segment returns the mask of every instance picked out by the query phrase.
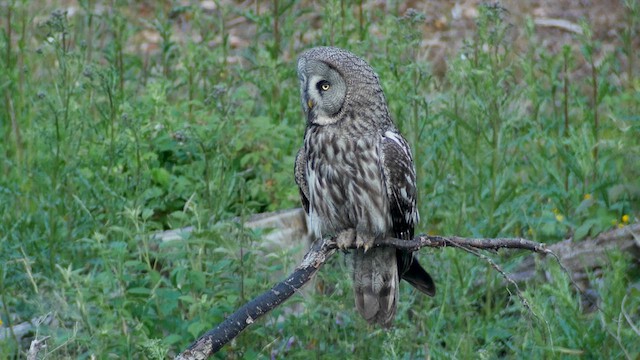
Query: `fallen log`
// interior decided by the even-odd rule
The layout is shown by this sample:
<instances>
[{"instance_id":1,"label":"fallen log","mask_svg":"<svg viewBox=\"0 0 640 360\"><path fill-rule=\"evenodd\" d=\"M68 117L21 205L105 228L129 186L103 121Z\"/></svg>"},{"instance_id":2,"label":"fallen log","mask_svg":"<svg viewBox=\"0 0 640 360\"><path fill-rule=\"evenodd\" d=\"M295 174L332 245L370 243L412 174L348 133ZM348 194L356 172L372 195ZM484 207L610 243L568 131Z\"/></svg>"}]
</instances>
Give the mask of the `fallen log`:
<instances>
[{"instance_id":1,"label":"fallen log","mask_svg":"<svg viewBox=\"0 0 640 360\"><path fill-rule=\"evenodd\" d=\"M599 269L605 266L608 260L608 254L615 251L631 254L640 263L640 223L602 233L595 237L577 241L569 239L547 246L548 250L554 253L569 273L574 281L584 285L590 273L597 273ZM530 255L524 259L510 276L515 282L525 282L541 275L547 278L548 274L541 270L540 263L535 255Z\"/></svg>"}]
</instances>

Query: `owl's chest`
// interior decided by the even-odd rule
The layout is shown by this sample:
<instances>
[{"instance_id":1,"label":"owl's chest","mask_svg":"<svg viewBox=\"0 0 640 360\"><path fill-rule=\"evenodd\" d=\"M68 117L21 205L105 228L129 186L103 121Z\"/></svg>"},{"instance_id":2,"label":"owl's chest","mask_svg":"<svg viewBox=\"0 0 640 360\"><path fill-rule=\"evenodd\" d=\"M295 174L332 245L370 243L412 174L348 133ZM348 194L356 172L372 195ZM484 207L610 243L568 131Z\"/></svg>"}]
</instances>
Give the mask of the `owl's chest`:
<instances>
[{"instance_id":1,"label":"owl's chest","mask_svg":"<svg viewBox=\"0 0 640 360\"><path fill-rule=\"evenodd\" d=\"M310 213L311 223L318 235L334 234L349 227L375 234L385 233L389 226L387 219L388 209L386 192L380 162L379 152L380 140L374 136L365 136L355 139L351 137L342 137L329 133L311 133L305 140L305 148L307 156L307 177L309 189Z\"/></svg>"}]
</instances>

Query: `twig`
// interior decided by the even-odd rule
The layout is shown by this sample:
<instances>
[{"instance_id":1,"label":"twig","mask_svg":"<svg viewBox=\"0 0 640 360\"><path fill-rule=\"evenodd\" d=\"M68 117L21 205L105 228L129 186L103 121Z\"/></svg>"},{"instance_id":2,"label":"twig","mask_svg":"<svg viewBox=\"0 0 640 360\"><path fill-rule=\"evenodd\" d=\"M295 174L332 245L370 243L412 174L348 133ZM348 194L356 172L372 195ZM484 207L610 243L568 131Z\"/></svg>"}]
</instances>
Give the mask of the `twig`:
<instances>
[{"instance_id":1,"label":"twig","mask_svg":"<svg viewBox=\"0 0 640 360\"><path fill-rule=\"evenodd\" d=\"M581 35L583 34L583 30L579 25L564 19L539 18L534 19L534 24L541 27L546 27L557 28L569 32Z\"/></svg>"},{"instance_id":2,"label":"twig","mask_svg":"<svg viewBox=\"0 0 640 360\"><path fill-rule=\"evenodd\" d=\"M46 336L39 339L37 337L31 342L29 350L27 354L27 360L35 360L38 358L38 354L43 350L47 348L47 346L46 342L50 337L51 336Z\"/></svg>"},{"instance_id":3,"label":"twig","mask_svg":"<svg viewBox=\"0 0 640 360\"><path fill-rule=\"evenodd\" d=\"M639 336L640 336L640 330L636 327L634 323L630 318L628 314L625 309L625 302L627 298L627 297L626 293L621 303L621 312L623 315L625 319L633 331Z\"/></svg>"},{"instance_id":4,"label":"twig","mask_svg":"<svg viewBox=\"0 0 640 360\"><path fill-rule=\"evenodd\" d=\"M500 273L507 283L511 284L515 288L517 297L519 298L522 304L536 319L541 320L535 312L534 312L529 303L522 293L517 283L512 279L509 276L503 269L490 258L485 255L480 253L474 249L469 248L465 246L460 246L460 248L485 261L495 270ZM512 294L507 285L507 290L511 296Z\"/></svg>"},{"instance_id":5,"label":"twig","mask_svg":"<svg viewBox=\"0 0 640 360\"><path fill-rule=\"evenodd\" d=\"M423 235L411 240L403 240L390 238L376 243L376 246L392 246L403 250L412 251L416 251L423 247L468 247L477 249L492 250L497 250L502 248L521 249L545 254L552 253L547 249L545 244L535 242L521 238L474 238L448 237Z\"/></svg>"},{"instance_id":6,"label":"twig","mask_svg":"<svg viewBox=\"0 0 640 360\"><path fill-rule=\"evenodd\" d=\"M315 242L305 256L302 262L288 278L243 306L231 315L216 327L203 335L175 358L180 360L193 359L205 359L220 349L256 320L285 301L306 284L335 251L338 247L334 239L324 239ZM550 253L544 244L518 238L478 239L455 237L427 236L419 236L411 240L401 240L392 238L377 242L374 246L390 246L409 251L416 251L423 247L455 247L491 250L506 248L527 250L545 254Z\"/></svg>"}]
</instances>

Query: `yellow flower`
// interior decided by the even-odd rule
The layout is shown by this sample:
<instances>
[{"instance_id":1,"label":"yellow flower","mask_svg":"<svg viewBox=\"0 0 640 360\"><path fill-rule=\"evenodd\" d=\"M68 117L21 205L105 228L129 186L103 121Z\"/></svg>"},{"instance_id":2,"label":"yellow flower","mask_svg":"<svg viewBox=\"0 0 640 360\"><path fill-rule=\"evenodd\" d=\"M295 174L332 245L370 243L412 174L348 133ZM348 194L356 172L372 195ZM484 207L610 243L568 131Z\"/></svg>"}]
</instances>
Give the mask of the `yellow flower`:
<instances>
[{"instance_id":1,"label":"yellow flower","mask_svg":"<svg viewBox=\"0 0 640 360\"><path fill-rule=\"evenodd\" d=\"M2 320L0 318L0 326L4 325L3 324Z\"/></svg>"},{"instance_id":2,"label":"yellow flower","mask_svg":"<svg viewBox=\"0 0 640 360\"><path fill-rule=\"evenodd\" d=\"M626 214L624 214L621 219L623 223L627 224L629 221L629 216Z\"/></svg>"},{"instance_id":3,"label":"yellow flower","mask_svg":"<svg viewBox=\"0 0 640 360\"><path fill-rule=\"evenodd\" d=\"M558 213L555 217L558 222L562 222L564 218L564 216L563 215Z\"/></svg>"},{"instance_id":4,"label":"yellow flower","mask_svg":"<svg viewBox=\"0 0 640 360\"><path fill-rule=\"evenodd\" d=\"M588 193L584 195L584 200L590 200L592 198L591 194Z\"/></svg>"}]
</instances>

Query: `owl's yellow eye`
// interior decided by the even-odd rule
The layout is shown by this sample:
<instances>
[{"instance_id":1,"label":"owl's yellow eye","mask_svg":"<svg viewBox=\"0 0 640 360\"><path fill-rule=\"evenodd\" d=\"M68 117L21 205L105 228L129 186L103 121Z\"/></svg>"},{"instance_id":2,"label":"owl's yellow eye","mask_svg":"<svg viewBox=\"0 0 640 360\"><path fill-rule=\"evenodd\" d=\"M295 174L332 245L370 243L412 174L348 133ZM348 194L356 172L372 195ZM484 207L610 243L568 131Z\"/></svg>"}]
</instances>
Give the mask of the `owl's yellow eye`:
<instances>
[{"instance_id":1,"label":"owl's yellow eye","mask_svg":"<svg viewBox=\"0 0 640 360\"><path fill-rule=\"evenodd\" d=\"M323 81L325 80L321 81L317 84L317 88L322 91L328 91L330 88L330 83L327 81Z\"/></svg>"}]
</instances>

